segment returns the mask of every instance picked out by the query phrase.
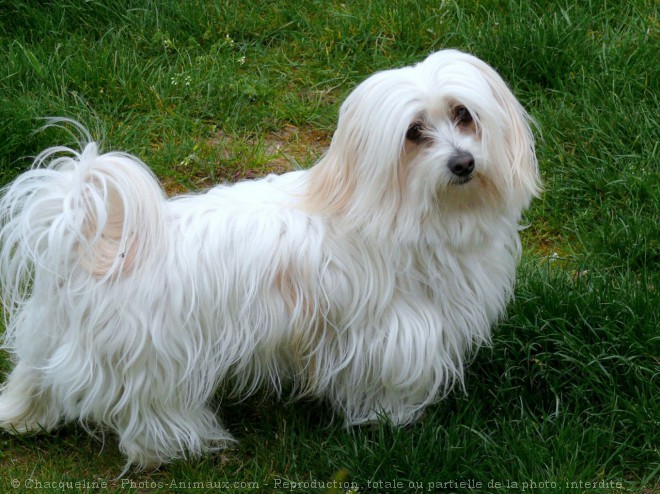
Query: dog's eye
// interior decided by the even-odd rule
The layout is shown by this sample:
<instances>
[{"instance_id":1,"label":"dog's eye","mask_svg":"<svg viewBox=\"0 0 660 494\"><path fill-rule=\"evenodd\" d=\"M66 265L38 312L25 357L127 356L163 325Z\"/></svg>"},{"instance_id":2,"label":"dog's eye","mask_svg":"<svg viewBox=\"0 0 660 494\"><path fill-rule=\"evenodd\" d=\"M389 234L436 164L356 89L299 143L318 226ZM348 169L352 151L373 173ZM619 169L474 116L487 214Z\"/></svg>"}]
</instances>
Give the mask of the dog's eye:
<instances>
[{"instance_id":1,"label":"dog's eye","mask_svg":"<svg viewBox=\"0 0 660 494\"><path fill-rule=\"evenodd\" d=\"M466 107L462 106L458 106L453 109L453 116L454 120L458 125L463 126L470 124L473 120L472 116Z\"/></svg>"},{"instance_id":2,"label":"dog's eye","mask_svg":"<svg viewBox=\"0 0 660 494\"><path fill-rule=\"evenodd\" d=\"M422 124L418 123L413 123L408 129L406 134L406 138L411 141L416 142L422 138L423 134L423 128Z\"/></svg>"}]
</instances>

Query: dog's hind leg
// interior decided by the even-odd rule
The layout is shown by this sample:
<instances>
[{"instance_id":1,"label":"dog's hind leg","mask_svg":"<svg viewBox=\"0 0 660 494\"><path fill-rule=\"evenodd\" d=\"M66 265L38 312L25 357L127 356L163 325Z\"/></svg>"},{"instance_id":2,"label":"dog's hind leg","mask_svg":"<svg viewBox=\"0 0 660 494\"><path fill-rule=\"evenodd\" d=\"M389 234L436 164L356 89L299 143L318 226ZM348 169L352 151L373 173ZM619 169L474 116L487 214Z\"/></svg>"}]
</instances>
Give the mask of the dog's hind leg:
<instances>
[{"instance_id":1,"label":"dog's hind leg","mask_svg":"<svg viewBox=\"0 0 660 494\"><path fill-rule=\"evenodd\" d=\"M195 410L178 410L167 404L154 402L147 407L129 406L117 427L119 435L119 447L128 459L127 467L132 464L140 468L154 468L175 459L198 457L205 453L224 449L234 441L230 434L222 428L212 410L205 406Z\"/></svg>"}]
</instances>

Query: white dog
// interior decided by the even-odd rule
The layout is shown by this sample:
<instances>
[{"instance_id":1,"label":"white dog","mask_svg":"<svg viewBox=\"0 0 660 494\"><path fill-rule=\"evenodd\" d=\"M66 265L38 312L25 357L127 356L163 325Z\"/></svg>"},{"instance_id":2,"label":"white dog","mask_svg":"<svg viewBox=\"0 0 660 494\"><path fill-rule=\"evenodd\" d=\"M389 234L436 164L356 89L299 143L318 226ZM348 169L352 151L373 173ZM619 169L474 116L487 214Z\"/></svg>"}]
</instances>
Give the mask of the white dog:
<instances>
[{"instance_id":1,"label":"white dog","mask_svg":"<svg viewBox=\"0 0 660 494\"><path fill-rule=\"evenodd\" d=\"M413 422L428 405L443 397L454 383L462 383L464 362L471 350L489 341L491 325L501 316L513 290L516 266L521 248L517 229L521 214L540 187L529 117L498 74L483 61L455 50L436 52L415 66L377 73L360 84L341 107L337 129L328 151L313 168L167 200L150 170L136 158L122 153L99 154L95 143L87 143L81 152L51 147L36 158L35 166L5 188L0 204L0 269L7 322L3 341L15 364L0 395L0 426L15 433L50 429L70 420L115 431L129 464L152 465L224 447L232 440L209 404L219 387L244 397L263 385L298 396L322 397L352 425L385 418L396 425Z\"/></svg>"}]
</instances>

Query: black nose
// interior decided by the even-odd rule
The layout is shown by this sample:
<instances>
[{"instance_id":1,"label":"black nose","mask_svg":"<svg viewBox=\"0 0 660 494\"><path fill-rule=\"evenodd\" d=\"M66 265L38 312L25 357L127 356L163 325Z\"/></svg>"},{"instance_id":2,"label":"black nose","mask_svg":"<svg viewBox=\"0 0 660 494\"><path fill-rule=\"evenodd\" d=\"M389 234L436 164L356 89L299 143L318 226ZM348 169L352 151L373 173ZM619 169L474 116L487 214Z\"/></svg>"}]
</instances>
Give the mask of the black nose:
<instances>
[{"instance_id":1,"label":"black nose","mask_svg":"<svg viewBox=\"0 0 660 494\"><path fill-rule=\"evenodd\" d=\"M475 163L474 158L471 153L467 152L458 152L451 157L448 162L448 166L451 172L455 175L462 178L466 177L470 175L474 169Z\"/></svg>"}]
</instances>

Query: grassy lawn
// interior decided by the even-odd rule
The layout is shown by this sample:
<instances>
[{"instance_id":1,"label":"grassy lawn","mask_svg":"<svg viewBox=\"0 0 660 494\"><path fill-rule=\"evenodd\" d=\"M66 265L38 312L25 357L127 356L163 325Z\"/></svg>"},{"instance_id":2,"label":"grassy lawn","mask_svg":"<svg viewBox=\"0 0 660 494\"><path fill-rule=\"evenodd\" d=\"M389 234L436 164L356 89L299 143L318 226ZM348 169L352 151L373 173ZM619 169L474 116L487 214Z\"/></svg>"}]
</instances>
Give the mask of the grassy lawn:
<instances>
[{"instance_id":1,"label":"grassy lawn","mask_svg":"<svg viewBox=\"0 0 660 494\"><path fill-rule=\"evenodd\" d=\"M74 424L49 435L16 437L0 432L0 491L105 492L262 491L325 492L332 481L352 483L365 492L447 490L462 492L651 492L660 490L660 269L660 9L654 0L567 2L507 0L390 1L247 0L243 2L180 1L56 1L0 0L0 184L8 183L46 146L72 142L58 129L36 132L46 116L67 116L83 122L107 149L127 150L149 163L171 193L312 165L332 137L339 105L354 86L376 70L420 62L429 52L449 46L469 51L496 67L540 126L538 153L546 191L527 214L516 295L505 320L495 328L492 348L482 350L468 368L465 393L459 389L428 411L421 422L402 430L382 426L345 430L321 402L282 404L264 396L222 406L222 419L240 442L237 447L199 461L177 462L155 472L131 472L125 479L113 481L123 466L113 435L94 439ZM7 355L0 353L0 372L11 369Z\"/></svg>"}]
</instances>

